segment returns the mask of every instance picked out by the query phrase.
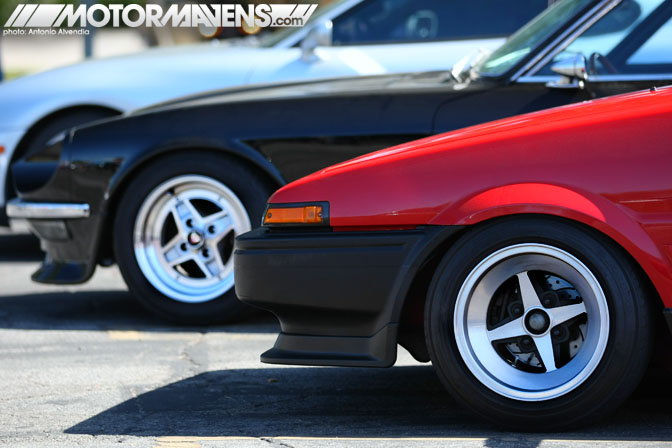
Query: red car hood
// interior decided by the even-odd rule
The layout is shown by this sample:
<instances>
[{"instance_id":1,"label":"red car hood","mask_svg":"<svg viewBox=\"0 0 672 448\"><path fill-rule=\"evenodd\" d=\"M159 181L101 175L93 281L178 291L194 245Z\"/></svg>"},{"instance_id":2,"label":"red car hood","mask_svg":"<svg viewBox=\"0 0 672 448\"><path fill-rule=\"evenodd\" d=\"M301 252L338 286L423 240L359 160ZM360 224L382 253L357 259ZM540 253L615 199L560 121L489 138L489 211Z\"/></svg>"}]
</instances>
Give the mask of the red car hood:
<instances>
[{"instance_id":1,"label":"red car hood","mask_svg":"<svg viewBox=\"0 0 672 448\"><path fill-rule=\"evenodd\" d=\"M624 138L635 138L635 133L625 130L623 123L640 130L650 117L660 112L668 112L672 104L672 87L643 91L575 104L491 122L419 140L376 152L329 167L285 186L271 197L270 203L328 201L331 205L332 225L357 226L363 220L379 225L414 225L432 223L438 212L464 197L484 189L520 182L535 183L549 182L558 185L578 184L580 188L602 188L598 184L582 185L600 180L591 172L609 153L610 144L622 146ZM588 170L579 178L572 178L582 170ZM564 166L562 174L558 172L557 166Z\"/></svg>"},{"instance_id":2,"label":"red car hood","mask_svg":"<svg viewBox=\"0 0 672 448\"><path fill-rule=\"evenodd\" d=\"M398 157L406 157L411 153L417 153L418 156L436 151L449 151L453 149L460 149L470 145L490 140L508 139L513 137L530 136L558 127L569 127L578 122L584 122L594 116L600 116L600 121L609 120L611 115L622 116L624 111L634 112L633 108L647 108L660 106L660 96L668 97L672 102L672 85L652 91L648 90L630 93L563 106L477 125L429 137L378 151L331 166L289 184L282 188L272 196L271 202L294 202L294 198L287 196L290 192L300 186L332 176L355 170L363 169L373 165L385 163Z\"/></svg>"}]
</instances>

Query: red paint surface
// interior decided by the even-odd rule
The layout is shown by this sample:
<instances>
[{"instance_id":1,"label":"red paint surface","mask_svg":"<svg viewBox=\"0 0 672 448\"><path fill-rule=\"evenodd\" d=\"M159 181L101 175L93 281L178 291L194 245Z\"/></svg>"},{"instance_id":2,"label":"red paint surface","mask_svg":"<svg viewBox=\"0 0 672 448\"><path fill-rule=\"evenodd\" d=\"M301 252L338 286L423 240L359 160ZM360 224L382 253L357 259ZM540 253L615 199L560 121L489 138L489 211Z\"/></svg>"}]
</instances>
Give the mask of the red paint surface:
<instances>
[{"instance_id":1,"label":"red paint surface","mask_svg":"<svg viewBox=\"0 0 672 448\"><path fill-rule=\"evenodd\" d=\"M326 169L285 186L270 199L271 203L329 201L331 225L342 230L349 228L403 227L427 224L440 225L473 224L496 217L526 213L548 214L576 220L600 230L621 244L643 267L653 282L667 307L672 307L672 267L667 246L672 245L672 87L612 97L510 118L432 137L373 153Z\"/></svg>"}]
</instances>

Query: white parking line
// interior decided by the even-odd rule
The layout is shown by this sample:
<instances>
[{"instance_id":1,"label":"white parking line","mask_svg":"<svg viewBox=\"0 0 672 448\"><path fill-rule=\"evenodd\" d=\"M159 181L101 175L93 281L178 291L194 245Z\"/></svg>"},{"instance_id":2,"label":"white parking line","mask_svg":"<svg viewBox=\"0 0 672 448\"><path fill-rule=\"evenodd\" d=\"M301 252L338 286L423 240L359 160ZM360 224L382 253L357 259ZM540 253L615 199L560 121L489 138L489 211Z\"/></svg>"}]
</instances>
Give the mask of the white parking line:
<instances>
[{"instance_id":1,"label":"white parking line","mask_svg":"<svg viewBox=\"0 0 672 448\"><path fill-rule=\"evenodd\" d=\"M234 441L270 440L281 441L310 441L319 442L323 441L344 442L444 442L484 443L491 439L487 437L317 437L295 436L261 436L257 437L243 436L196 436L190 437L174 436L157 437L155 448L184 448L199 447L201 442ZM670 444L670 441L656 440L650 440L639 442L632 440L620 439L602 440L562 439L540 439L531 437L529 438L513 438L509 442L534 442L541 446L553 445L566 446L570 444L602 444L617 445L621 443L641 445L642 444ZM493 437L499 440L509 441L507 438Z\"/></svg>"}]
</instances>

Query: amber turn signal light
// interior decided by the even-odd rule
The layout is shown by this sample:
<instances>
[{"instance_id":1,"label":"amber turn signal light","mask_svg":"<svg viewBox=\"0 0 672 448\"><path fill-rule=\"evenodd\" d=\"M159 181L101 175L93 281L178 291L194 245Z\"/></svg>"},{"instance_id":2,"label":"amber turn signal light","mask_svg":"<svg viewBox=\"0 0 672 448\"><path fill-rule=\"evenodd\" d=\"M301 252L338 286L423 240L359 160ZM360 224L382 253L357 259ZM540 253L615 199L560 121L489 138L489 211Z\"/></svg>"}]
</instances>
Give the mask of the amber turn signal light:
<instances>
[{"instance_id":1,"label":"amber turn signal light","mask_svg":"<svg viewBox=\"0 0 672 448\"><path fill-rule=\"evenodd\" d=\"M282 225L319 224L326 223L324 209L322 205L303 205L301 206L285 206L283 207L269 206L264 217L264 225Z\"/></svg>"}]
</instances>

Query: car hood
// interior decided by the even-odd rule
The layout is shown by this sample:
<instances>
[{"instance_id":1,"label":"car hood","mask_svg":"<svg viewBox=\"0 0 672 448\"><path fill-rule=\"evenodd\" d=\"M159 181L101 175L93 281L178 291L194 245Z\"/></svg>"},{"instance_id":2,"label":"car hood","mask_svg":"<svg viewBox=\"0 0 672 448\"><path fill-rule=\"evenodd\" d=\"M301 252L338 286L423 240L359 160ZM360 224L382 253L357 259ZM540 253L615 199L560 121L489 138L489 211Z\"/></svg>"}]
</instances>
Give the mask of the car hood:
<instances>
[{"instance_id":1,"label":"car hood","mask_svg":"<svg viewBox=\"0 0 672 448\"><path fill-rule=\"evenodd\" d=\"M354 170L365 169L370 166L386 163L399 157L420 156L433 151L446 151L462 149L487 141L494 141L515 138L527 138L559 126L571 128L573 124L579 124L592 116L598 115L602 121L607 120L610 114L620 115L623 109L631 109L635 107L651 107L643 99L656 95L664 95L672 98L672 85L655 91L642 91L562 106L473 126L429 137L378 151L328 167L314 174L299 180L295 183L305 183L340 173ZM291 188L292 183L284 188Z\"/></svg>"},{"instance_id":2,"label":"car hood","mask_svg":"<svg viewBox=\"0 0 672 448\"><path fill-rule=\"evenodd\" d=\"M420 89L451 89L456 85L443 70L435 72L426 72L369 76L362 76L287 83L269 83L218 90L180 98L135 111L136 115L179 109L221 105L230 103L288 99L314 97L331 97L351 95L361 93L374 94L378 92L384 94L389 94Z\"/></svg>"},{"instance_id":3,"label":"car hood","mask_svg":"<svg viewBox=\"0 0 672 448\"><path fill-rule=\"evenodd\" d=\"M563 154L557 154L557 147L567 147L576 152L577 148L589 152L595 142L586 141L585 137L594 129L605 129L630 117L644 117L667 110L672 94L672 86L652 91L643 91L559 107L496 121L426 138L369 154L329 167L287 185L276 192L270 199L269 203L296 203L326 201L330 203L332 221L344 225L356 225L360 216L375 215L379 225L414 225L434 222L441 204L433 203L438 195L423 195L418 192L445 192L438 196L446 200L448 208L451 195L458 199L457 192L478 192L521 180L509 179L507 167L529 165L530 179L535 179L535 159L564 161ZM404 215L407 210L414 210L412 222ZM546 143L550 135L554 140L553 146ZM536 155L530 158L531 147Z\"/></svg>"},{"instance_id":4,"label":"car hood","mask_svg":"<svg viewBox=\"0 0 672 448\"><path fill-rule=\"evenodd\" d=\"M283 52L288 50L263 48L249 46L206 43L202 44L155 49L124 56L92 60L23 77L0 84L0 102L3 106L0 116L0 127L9 128L8 124L20 125L31 122L31 117L40 116L55 110L77 104L86 104L104 106L123 111L134 109L173 98L209 90L244 84L249 77L256 62L263 58L273 58L272 52Z\"/></svg>"}]
</instances>

